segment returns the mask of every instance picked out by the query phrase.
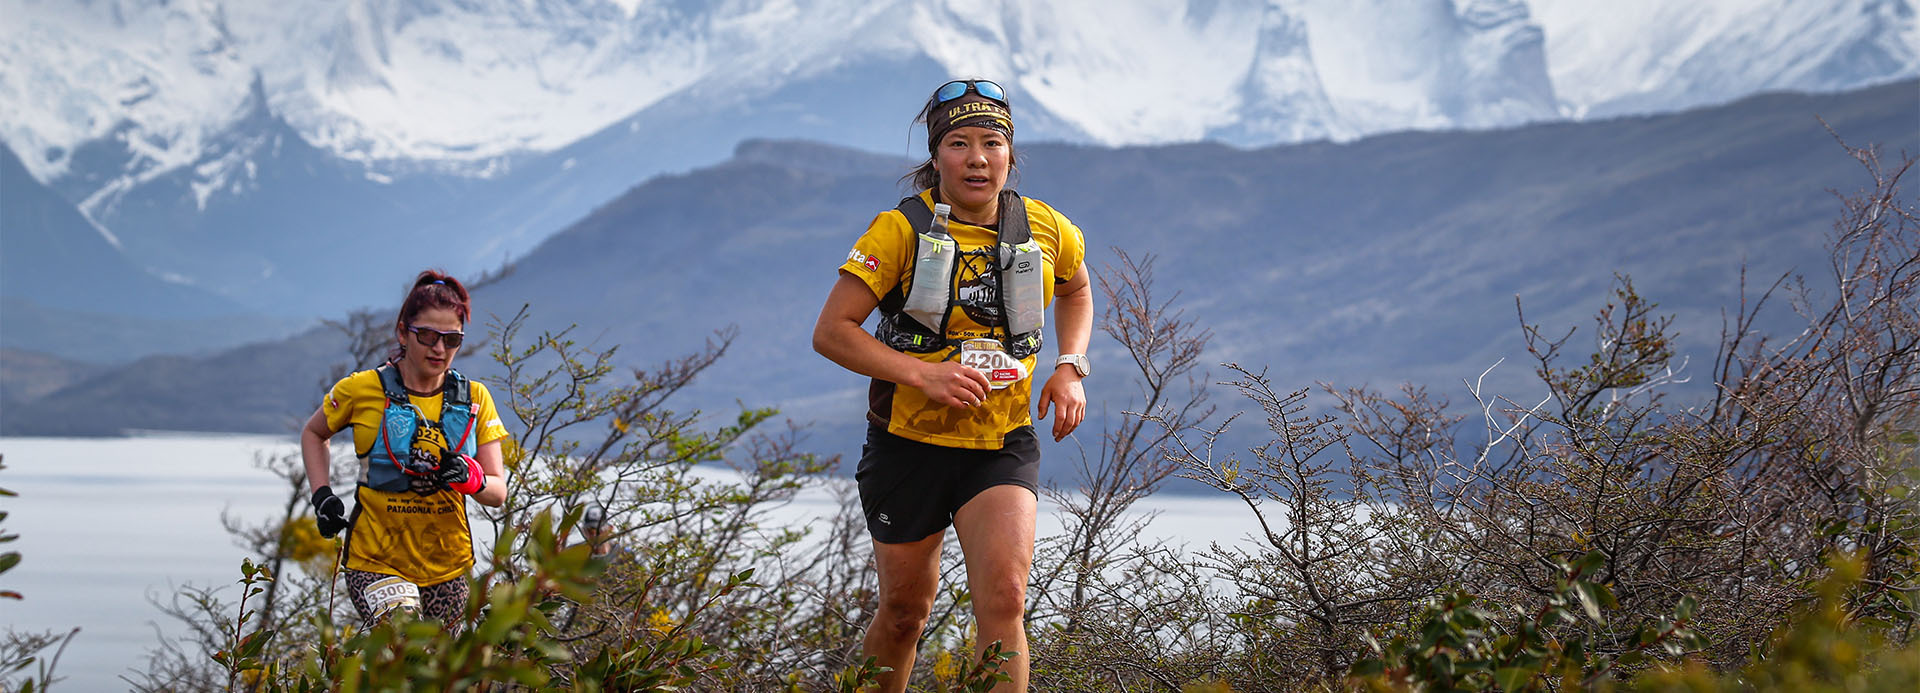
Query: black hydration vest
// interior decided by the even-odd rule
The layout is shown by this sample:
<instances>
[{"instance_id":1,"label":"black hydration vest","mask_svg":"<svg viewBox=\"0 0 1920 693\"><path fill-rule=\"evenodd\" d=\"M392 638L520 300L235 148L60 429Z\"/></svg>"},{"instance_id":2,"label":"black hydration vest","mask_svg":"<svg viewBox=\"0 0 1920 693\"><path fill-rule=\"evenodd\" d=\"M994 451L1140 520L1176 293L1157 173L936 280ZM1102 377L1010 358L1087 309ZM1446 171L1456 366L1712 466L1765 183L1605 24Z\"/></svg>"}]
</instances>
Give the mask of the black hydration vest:
<instances>
[{"instance_id":1,"label":"black hydration vest","mask_svg":"<svg viewBox=\"0 0 1920 693\"><path fill-rule=\"evenodd\" d=\"M1011 356L1019 360L1038 352L1043 344L1043 318L1030 320L1031 326L1025 333L1014 334L1016 311L1036 318L1043 315L1045 273L1041 271L1040 254L1034 245L1024 198L1011 189L1000 193L997 261L992 273L998 295L1001 341ZM894 350L913 353L929 353L957 346L959 342L946 338L946 328L952 309L958 306L954 293L952 272L945 282L947 310L942 311L939 326L923 325L903 311L908 301L911 272L915 267L910 264L897 285L880 299L878 307L882 316L875 330L875 337ZM912 264L920 254L921 237L929 232L935 216L929 206L916 195L903 198L896 208L905 216L913 233L915 247L908 257ZM1030 262L1033 266L1014 272L1021 262ZM956 273L962 263L954 262L952 271ZM1016 277L1013 283L1007 280L1010 275Z\"/></svg>"}]
</instances>

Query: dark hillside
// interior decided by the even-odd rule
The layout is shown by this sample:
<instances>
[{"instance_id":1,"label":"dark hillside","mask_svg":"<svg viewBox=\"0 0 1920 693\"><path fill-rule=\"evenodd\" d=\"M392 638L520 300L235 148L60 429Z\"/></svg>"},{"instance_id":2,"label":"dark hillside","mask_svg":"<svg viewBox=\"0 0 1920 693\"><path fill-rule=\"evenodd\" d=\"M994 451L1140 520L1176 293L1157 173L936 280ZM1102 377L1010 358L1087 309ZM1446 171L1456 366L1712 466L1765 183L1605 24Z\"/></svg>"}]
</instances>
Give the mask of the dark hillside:
<instances>
[{"instance_id":1,"label":"dark hillside","mask_svg":"<svg viewBox=\"0 0 1920 693\"><path fill-rule=\"evenodd\" d=\"M1096 270L1113 245L1158 256L1159 286L1216 335L1210 360L1270 365L1280 385L1424 382L1460 401L1459 383L1507 357L1490 382L1512 386L1527 375L1512 303L1521 295L1530 321L1558 330L1587 324L1617 271L1632 274L1642 292L1679 317L1680 352L1699 362L1710 356L1720 329L1720 308L1738 302L1739 267L1746 262L1756 283L1789 271L1822 271L1822 239L1838 209L1828 188L1854 188L1864 178L1815 117L1856 144L1879 143L1889 152L1920 152L1920 88L1910 82L1843 95L1769 95L1710 110L1666 116L1472 133L1412 133L1248 151L1213 145L1104 149L1038 144L1023 147L1019 188L1059 207L1086 230ZM874 214L893 205L907 162L809 143L748 142L726 164L639 184L523 258L510 276L475 293L479 312L508 314L528 302L539 326L581 325L577 336L619 345L630 364L655 363L694 349L714 330L737 324L742 332L733 352L695 388L686 404L723 412L740 403L778 406L798 419L821 422L820 447L844 451L856 436L865 383L811 353L810 328L838 262ZM206 388L192 406L168 406L165 421L129 415L94 419L92 433L138 428L267 430L310 407L315 378L340 356L312 337L246 352L283 365L239 372L293 383L245 399L246 416L227 411L243 402ZM93 409L105 397L148 402L161 375L132 369L53 394L1 424L10 433L48 433L63 411ZM1095 412L1128 392L1114 344L1096 338ZM221 372L211 361L148 363L151 369ZM487 378L477 353L467 354L462 369Z\"/></svg>"}]
</instances>

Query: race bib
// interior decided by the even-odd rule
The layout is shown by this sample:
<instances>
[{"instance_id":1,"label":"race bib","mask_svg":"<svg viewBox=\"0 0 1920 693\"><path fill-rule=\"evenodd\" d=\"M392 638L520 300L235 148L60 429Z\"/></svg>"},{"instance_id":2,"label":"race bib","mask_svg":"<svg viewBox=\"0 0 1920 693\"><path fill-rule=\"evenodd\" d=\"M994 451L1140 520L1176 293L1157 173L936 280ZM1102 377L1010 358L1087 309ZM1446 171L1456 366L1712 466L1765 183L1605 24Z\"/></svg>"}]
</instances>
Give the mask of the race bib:
<instances>
[{"instance_id":1,"label":"race bib","mask_svg":"<svg viewBox=\"0 0 1920 693\"><path fill-rule=\"evenodd\" d=\"M400 577L389 576L374 582L365 589L363 594L374 621L380 620L396 609L403 608L418 612L421 605L420 591L417 585Z\"/></svg>"},{"instance_id":2,"label":"race bib","mask_svg":"<svg viewBox=\"0 0 1920 693\"><path fill-rule=\"evenodd\" d=\"M1011 356L1000 341L992 339L969 339L962 343L958 357L960 363L985 375L993 389L1002 389L1028 377L1027 369L1022 361Z\"/></svg>"}]
</instances>

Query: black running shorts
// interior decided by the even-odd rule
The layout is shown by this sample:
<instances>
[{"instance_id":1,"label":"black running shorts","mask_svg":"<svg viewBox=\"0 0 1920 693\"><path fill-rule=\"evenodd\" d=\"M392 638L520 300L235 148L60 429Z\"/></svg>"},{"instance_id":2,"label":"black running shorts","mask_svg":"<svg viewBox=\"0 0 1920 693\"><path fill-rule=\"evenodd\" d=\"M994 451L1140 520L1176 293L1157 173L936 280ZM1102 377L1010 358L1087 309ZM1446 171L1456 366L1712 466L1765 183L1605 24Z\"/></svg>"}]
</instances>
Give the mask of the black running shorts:
<instances>
[{"instance_id":1,"label":"black running shorts","mask_svg":"<svg viewBox=\"0 0 1920 693\"><path fill-rule=\"evenodd\" d=\"M870 424L855 476L868 528L874 540L883 543L909 543L939 533L951 525L954 513L976 495L994 486L1008 484L1021 486L1037 494L1039 458L1038 439L1032 426L1024 426L1005 434L1003 447L996 450L953 448L911 440L887 432L884 427Z\"/></svg>"}]
</instances>

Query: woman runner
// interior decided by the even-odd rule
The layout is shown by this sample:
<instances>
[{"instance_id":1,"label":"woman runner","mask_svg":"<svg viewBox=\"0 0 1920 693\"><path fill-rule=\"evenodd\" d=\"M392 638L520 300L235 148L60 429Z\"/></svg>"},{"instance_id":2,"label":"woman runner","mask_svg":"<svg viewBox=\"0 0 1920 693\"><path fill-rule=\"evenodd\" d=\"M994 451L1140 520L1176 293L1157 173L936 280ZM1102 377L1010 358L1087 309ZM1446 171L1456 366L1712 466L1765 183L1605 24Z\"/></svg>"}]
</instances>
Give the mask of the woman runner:
<instances>
[{"instance_id":1,"label":"woman runner","mask_svg":"<svg viewBox=\"0 0 1920 693\"><path fill-rule=\"evenodd\" d=\"M350 375L335 384L301 432L301 448L319 531L327 538L348 529L342 567L349 599L364 622L370 625L403 608L458 629L469 591L465 577L475 561L465 498L497 508L506 498L501 441L507 436L487 387L451 369L470 315L469 296L461 282L430 269L419 274L405 298L394 327L397 352L384 366ZM350 426L360 463L352 517L330 487L329 438Z\"/></svg>"},{"instance_id":2,"label":"woman runner","mask_svg":"<svg viewBox=\"0 0 1920 693\"><path fill-rule=\"evenodd\" d=\"M843 368L871 377L868 432L856 476L878 568L879 605L864 641L864 653L893 671L881 677L881 691L905 691L921 635L937 593L943 531L951 525L962 545L979 644L998 642L1012 655L1002 669L1012 680L995 690L1025 691L1030 665L1022 615L1034 544L1039 449L1030 409L1032 376L1047 377L1036 404L1039 420L1053 412L1051 435L1058 442L1085 419L1084 390L1093 307L1080 230L1052 207L1006 188L1015 163L1010 105L1002 87L987 80L956 80L940 86L915 119L927 125L929 158L907 176L918 193L877 216L854 245L820 313L813 336L814 349ZM1053 332L1058 356L1044 372L1036 368L1047 305L1053 305ZM877 307L883 313L875 335L860 326Z\"/></svg>"}]
</instances>

